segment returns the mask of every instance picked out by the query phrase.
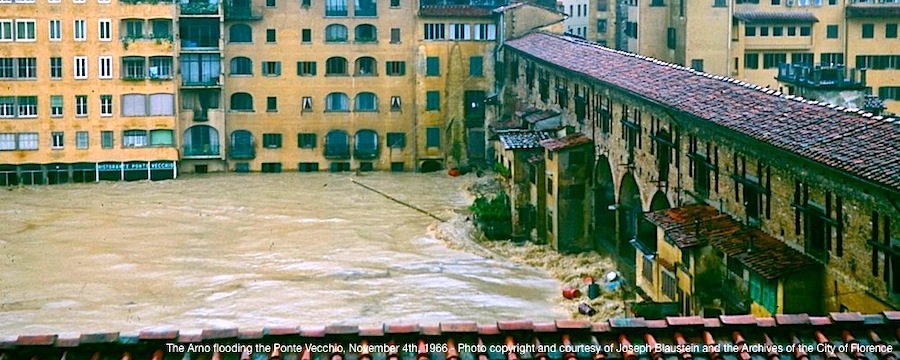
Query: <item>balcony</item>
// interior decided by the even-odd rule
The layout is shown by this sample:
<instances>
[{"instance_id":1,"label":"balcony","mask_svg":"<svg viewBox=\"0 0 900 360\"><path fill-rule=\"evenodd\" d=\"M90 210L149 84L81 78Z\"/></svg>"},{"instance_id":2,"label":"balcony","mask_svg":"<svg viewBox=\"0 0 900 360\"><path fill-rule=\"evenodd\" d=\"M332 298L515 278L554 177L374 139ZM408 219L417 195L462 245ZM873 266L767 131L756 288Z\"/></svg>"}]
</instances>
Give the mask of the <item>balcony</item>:
<instances>
[{"instance_id":1,"label":"balcony","mask_svg":"<svg viewBox=\"0 0 900 360\"><path fill-rule=\"evenodd\" d=\"M894 0L852 0L846 9L846 18L895 18L900 16L900 1Z\"/></svg>"},{"instance_id":2,"label":"balcony","mask_svg":"<svg viewBox=\"0 0 900 360\"><path fill-rule=\"evenodd\" d=\"M248 6L243 6L231 5L225 7L225 21L240 21L261 20L263 15L259 12L254 10Z\"/></svg>"},{"instance_id":3,"label":"balcony","mask_svg":"<svg viewBox=\"0 0 900 360\"><path fill-rule=\"evenodd\" d=\"M199 1L192 1L190 2L181 2L179 6L181 16L182 15L219 15L219 5L217 2Z\"/></svg>"},{"instance_id":4,"label":"balcony","mask_svg":"<svg viewBox=\"0 0 900 360\"><path fill-rule=\"evenodd\" d=\"M184 146L182 150L182 156L186 158L215 158L221 156L220 151L220 146L216 144L206 144L202 145Z\"/></svg>"},{"instance_id":5,"label":"balcony","mask_svg":"<svg viewBox=\"0 0 900 360\"><path fill-rule=\"evenodd\" d=\"M840 89L865 89L865 83L856 79L856 69L850 69L850 76L846 77L846 69L844 65L828 66L816 66L800 64L793 64L781 63L778 68L777 80L783 82L796 86L809 87L824 87Z\"/></svg>"}]
</instances>

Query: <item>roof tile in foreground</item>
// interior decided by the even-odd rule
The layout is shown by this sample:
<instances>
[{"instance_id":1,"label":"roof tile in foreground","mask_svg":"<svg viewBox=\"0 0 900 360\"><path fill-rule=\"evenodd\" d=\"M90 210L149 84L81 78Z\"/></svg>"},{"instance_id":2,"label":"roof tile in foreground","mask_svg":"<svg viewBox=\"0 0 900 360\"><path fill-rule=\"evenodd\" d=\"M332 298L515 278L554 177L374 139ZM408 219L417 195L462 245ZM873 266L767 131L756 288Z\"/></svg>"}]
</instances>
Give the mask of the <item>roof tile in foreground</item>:
<instances>
[{"instance_id":1,"label":"roof tile in foreground","mask_svg":"<svg viewBox=\"0 0 900 360\"><path fill-rule=\"evenodd\" d=\"M896 191L900 189L900 127L900 120L807 100L729 78L704 73L651 58L611 49L575 38L545 33L532 33L505 43L513 50L629 92L649 100L694 116L759 141Z\"/></svg>"},{"instance_id":2,"label":"roof tile in foreground","mask_svg":"<svg viewBox=\"0 0 900 360\"><path fill-rule=\"evenodd\" d=\"M507 321L492 324L446 323L438 325L384 326L385 332L370 333L356 327L316 327L314 333L324 337L297 335L294 328L287 334L265 334L255 339L241 339L246 330L206 330L190 344L174 342L171 337L178 332L168 332L141 337L134 343L123 344L110 337L99 343L72 343L54 335L22 336L0 348L0 359L236 359L362 360L367 359L398 360L416 359L423 360L479 359L516 360L520 359L593 360L605 359L648 360L726 360L802 359L807 360L843 359L892 360L898 358L897 328L900 324L895 313L873 314L833 314L826 316L811 316L804 314L777 315L773 318L757 318L750 315L722 316L718 318L668 317L664 319L622 318L592 323L585 320L560 320L555 322ZM804 351L797 351L793 344L804 344Z\"/></svg>"}]
</instances>

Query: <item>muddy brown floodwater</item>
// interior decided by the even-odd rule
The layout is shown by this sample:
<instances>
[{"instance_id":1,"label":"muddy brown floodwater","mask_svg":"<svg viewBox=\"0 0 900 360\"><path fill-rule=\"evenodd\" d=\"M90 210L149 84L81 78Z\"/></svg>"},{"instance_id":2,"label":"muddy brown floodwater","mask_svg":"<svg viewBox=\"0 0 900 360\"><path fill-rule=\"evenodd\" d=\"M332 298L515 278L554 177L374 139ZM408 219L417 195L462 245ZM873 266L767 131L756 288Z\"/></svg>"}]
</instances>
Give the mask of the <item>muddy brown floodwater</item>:
<instances>
[{"instance_id":1,"label":"muddy brown floodwater","mask_svg":"<svg viewBox=\"0 0 900 360\"><path fill-rule=\"evenodd\" d=\"M258 328L268 325L378 324L404 322L476 321L485 322L507 319L549 320L569 317L557 304L561 284L542 269L513 263L472 241L468 232L444 231L438 240L433 219L353 184L347 174L224 174L186 177L164 182L109 182L0 189L0 335L71 332L132 331L153 328L198 329L220 327ZM471 177L451 178L443 174L366 173L357 180L450 220L471 202L463 189Z\"/></svg>"}]
</instances>

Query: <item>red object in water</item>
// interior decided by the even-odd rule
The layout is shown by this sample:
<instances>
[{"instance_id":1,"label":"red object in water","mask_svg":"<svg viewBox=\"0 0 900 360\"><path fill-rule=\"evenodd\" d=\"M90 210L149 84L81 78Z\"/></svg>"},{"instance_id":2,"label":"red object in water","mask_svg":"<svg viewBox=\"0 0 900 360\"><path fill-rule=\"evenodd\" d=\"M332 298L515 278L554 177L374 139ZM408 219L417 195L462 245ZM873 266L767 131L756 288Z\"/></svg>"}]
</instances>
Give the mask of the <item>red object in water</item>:
<instances>
[{"instance_id":1,"label":"red object in water","mask_svg":"<svg viewBox=\"0 0 900 360\"><path fill-rule=\"evenodd\" d=\"M562 290L562 294L564 298L569 299L573 299L579 297L581 297L581 293L579 289L573 288L566 288Z\"/></svg>"},{"instance_id":2,"label":"red object in water","mask_svg":"<svg viewBox=\"0 0 900 360\"><path fill-rule=\"evenodd\" d=\"M589 285L594 283L594 279L590 276L586 276L583 278L583 282L585 285Z\"/></svg>"},{"instance_id":3,"label":"red object in water","mask_svg":"<svg viewBox=\"0 0 900 360\"><path fill-rule=\"evenodd\" d=\"M453 177L455 177L459 175L460 174L458 169L456 168L451 168L448 172L449 175Z\"/></svg>"}]
</instances>

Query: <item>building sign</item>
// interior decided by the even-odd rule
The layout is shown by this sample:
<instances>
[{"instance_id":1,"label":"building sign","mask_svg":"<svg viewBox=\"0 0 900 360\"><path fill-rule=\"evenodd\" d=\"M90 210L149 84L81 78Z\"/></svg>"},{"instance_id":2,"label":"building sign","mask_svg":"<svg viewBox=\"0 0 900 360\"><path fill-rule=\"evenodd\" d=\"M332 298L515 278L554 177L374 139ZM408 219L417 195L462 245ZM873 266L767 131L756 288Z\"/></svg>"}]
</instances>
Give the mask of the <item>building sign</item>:
<instances>
[{"instance_id":1,"label":"building sign","mask_svg":"<svg viewBox=\"0 0 900 360\"><path fill-rule=\"evenodd\" d=\"M148 168L154 170L173 170L175 167L175 163L170 161L160 161L151 163L145 162L112 163L101 163L97 165L97 171L120 171L124 170L127 171L148 170Z\"/></svg>"},{"instance_id":2,"label":"building sign","mask_svg":"<svg viewBox=\"0 0 900 360\"><path fill-rule=\"evenodd\" d=\"M151 162L149 167L153 170L174 170L175 166L175 163L171 161L160 161L156 162Z\"/></svg>"}]
</instances>

